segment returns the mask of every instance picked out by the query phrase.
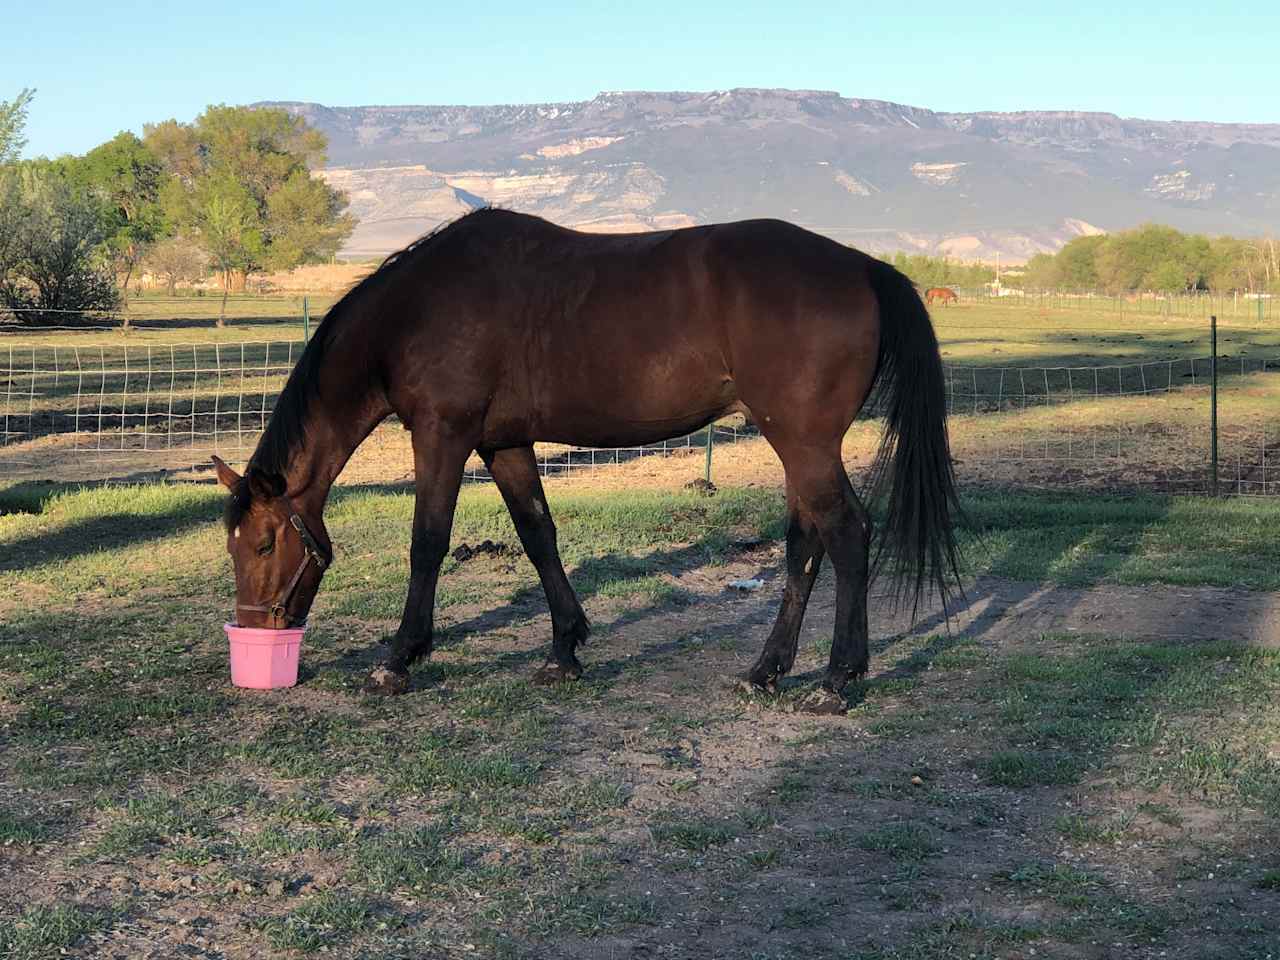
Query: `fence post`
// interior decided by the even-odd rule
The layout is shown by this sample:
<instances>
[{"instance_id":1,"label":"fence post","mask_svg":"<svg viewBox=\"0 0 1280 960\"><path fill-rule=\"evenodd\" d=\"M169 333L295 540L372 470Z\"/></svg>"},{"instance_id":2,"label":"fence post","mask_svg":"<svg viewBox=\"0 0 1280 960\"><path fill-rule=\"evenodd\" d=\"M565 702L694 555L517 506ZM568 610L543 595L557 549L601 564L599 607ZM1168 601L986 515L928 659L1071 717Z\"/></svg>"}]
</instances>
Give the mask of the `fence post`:
<instances>
[{"instance_id":1,"label":"fence post","mask_svg":"<svg viewBox=\"0 0 1280 960\"><path fill-rule=\"evenodd\" d=\"M1216 498L1219 494L1218 415L1217 411L1218 393L1217 318L1213 314L1210 318L1211 324L1211 395L1210 424L1211 459L1211 495Z\"/></svg>"},{"instance_id":2,"label":"fence post","mask_svg":"<svg viewBox=\"0 0 1280 960\"><path fill-rule=\"evenodd\" d=\"M303 323L304 343L309 342L310 332L309 298L304 295L303 300Z\"/></svg>"},{"instance_id":3,"label":"fence post","mask_svg":"<svg viewBox=\"0 0 1280 960\"><path fill-rule=\"evenodd\" d=\"M705 449L705 464L704 479L709 485L711 481L712 456L714 437L714 420L707 428L707 435Z\"/></svg>"}]
</instances>

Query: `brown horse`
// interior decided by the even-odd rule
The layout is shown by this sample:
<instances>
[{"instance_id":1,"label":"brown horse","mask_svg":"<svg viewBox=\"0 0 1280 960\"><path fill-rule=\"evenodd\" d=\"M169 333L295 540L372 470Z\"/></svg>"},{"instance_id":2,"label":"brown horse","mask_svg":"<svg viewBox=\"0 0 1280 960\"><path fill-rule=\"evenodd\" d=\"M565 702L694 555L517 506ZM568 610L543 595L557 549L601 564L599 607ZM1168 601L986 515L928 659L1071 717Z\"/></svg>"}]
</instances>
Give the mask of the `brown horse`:
<instances>
[{"instance_id":1,"label":"brown horse","mask_svg":"<svg viewBox=\"0 0 1280 960\"><path fill-rule=\"evenodd\" d=\"M394 255L334 306L301 357L278 401L243 478L217 460L218 477L231 491L225 520L236 577L237 617L241 625L280 627L304 621L333 552L321 515L331 485L355 449L380 421L395 412L412 435L417 490L407 599L386 665L375 670L366 689L389 694L407 690L410 664L431 651L434 598L465 462L474 449L488 466L546 592L554 628L550 654L538 680L576 678L583 671L574 651L589 631L587 618L563 570L532 447L536 440L588 446L632 446L687 434L733 411L749 413L785 464L787 493L787 578L777 622L747 679L768 689L793 665L802 615L825 553L838 575L834 638L825 681L809 698L814 710L843 709L842 688L868 668L867 588L872 522L841 464L841 440L875 384L887 422L873 477L887 497L882 542L917 600L927 580L943 592L956 564L951 518L955 494L946 432L944 383L937 343L919 296L905 276L878 260L787 223L761 220L633 235L585 235L518 213L487 209L471 213Z\"/></svg>"},{"instance_id":2,"label":"brown horse","mask_svg":"<svg viewBox=\"0 0 1280 960\"><path fill-rule=\"evenodd\" d=\"M941 301L942 305L946 306L950 303L959 301L958 295L952 289L944 287L936 287L926 290L925 297L925 301L927 305L931 305L936 301Z\"/></svg>"}]
</instances>

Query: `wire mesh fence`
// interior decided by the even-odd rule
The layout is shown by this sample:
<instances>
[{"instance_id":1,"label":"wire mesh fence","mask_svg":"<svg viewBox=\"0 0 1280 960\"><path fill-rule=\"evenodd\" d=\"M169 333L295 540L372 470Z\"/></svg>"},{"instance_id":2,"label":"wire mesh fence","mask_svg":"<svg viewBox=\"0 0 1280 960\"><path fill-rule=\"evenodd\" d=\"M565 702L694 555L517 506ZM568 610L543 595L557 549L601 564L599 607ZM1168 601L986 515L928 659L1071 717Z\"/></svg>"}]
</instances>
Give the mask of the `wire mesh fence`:
<instances>
[{"instance_id":1,"label":"wire mesh fence","mask_svg":"<svg viewBox=\"0 0 1280 960\"><path fill-rule=\"evenodd\" d=\"M1043 312L1093 312L1118 317L1155 317L1206 320L1211 316L1268 323L1280 317L1280 294L1233 291L1144 292L1125 294L1114 294L1092 289L1064 289L1042 290L1006 287L952 287L959 298L957 304L961 307L977 304Z\"/></svg>"},{"instance_id":2,"label":"wire mesh fence","mask_svg":"<svg viewBox=\"0 0 1280 960\"><path fill-rule=\"evenodd\" d=\"M1067 485L1208 492L1215 486L1210 417L1215 387L1212 357L1200 356L1172 360L1065 367L952 367L948 372L948 396L954 450L973 479L993 479L1005 484ZM1216 386L1223 437L1217 467L1222 490L1244 494L1280 494L1280 357L1218 357Z\"/></svg>"},{"instance_id":3,"label":"wire mesh fence","mask_svg":"<svg viewBox=\"0 0 1280 960\"><path fill-rule=\"evenodd\" d=\"M248 458L304 345L300 339L185 343L90 342L73 339L68 342L0 342L0 477L99 479L136 476L206 463L213 452L235 462ZM963 476L1011 484L1072 485L1205 491L1210 487L1208 432L1211 357L1200 355L1122 363L1015 365L946 364L946 385L954 448ZM1280 358L1237 356L1218 360L1219 397L1223 418L1222 488L1239 493L1280 493ZM759 436L750 423L722 422L694 434L648 446L601 449L539 444L539 467L548 478L624 464L645 457L702 454L707 443L726 444ZM488 477L477 461L468 469L471 480ZM862 417L874 419L881 410L873 397Z\"/></svg>"},{"instance_id":4,"label":"wire mesh fence","mask_svg":"<svg viewBox=\"0 0 1280 960\"><path fill-rule=\"evenodd\" d=\"M265 322L301 324L306 314L316 315L328 309L337 298L336 294L326 293L266 296L247 294L230 294L224 299L220 293L170 296L136 296L112 308L11 307L0 303L0 332L20 330L35 333L186 327L216 327L219 323L249 325Z\"/></svg>"},{"instance_id":5,"label":"wire mesh fence","mask_svg":"<svg viewBox=\"0 0 1280 960\"><path fill-rule=\"evenodd\" d=\"M244 341L236 343L112 345L0 346L0 387L4 392L2 444L8 448L42 441L75 452L101 456L134 451L188 450L194 453L250 448L264 428L279 393L303 348L301 341Z\"/></svg>"}]
</instances>

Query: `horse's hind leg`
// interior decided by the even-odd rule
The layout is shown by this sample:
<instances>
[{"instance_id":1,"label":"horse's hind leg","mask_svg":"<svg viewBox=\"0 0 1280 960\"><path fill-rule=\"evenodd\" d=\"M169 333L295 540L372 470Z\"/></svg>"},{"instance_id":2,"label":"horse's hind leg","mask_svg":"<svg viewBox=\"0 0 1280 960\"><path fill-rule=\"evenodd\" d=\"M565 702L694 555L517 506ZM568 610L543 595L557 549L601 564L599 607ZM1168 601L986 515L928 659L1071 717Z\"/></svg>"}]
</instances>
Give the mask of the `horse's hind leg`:
<instances>
[{"instance_id":1,"label":"horse's hind leg","mask_svg":"<svg viewBox=\"0 0 1280 960\"><path fill-rule=\"evenodd\" d=\"M810 594L824 555L824 548L817 527L801 507L793 484L787 483L788 524L786 538L787 579L777 619L760 657L747 675L748 682L759 688L772 690L777 679L790 671L796 655L800 628Z\"/></svg>"},{"instance_id":2,"label":"horse's hind leg","mask_svg":"<svg viewBox=\"0 0 1280 960\"><path fill-rule=\"evenodd\" d=\"M575 654L576 647L587 637L589 622L565 574L558 551L556 531L545 497L532 448L527 446L494 451L480 450L481 454L505 501L525 551L538 573L546 595L552 618L553 634L551 654L546 663L535 675L536 681L545 682L579 678L583 669Z\"/></svg>"},{"instance_id":3,"label":"horse's hind leg","mask_svg":"<svg viewBox=\"0 0 1280 960\"><path fill-rule=\"evenodd\" d=\"M869 664L867 601L870 533L870 517L854 491L842 464L837 443L829 455L821 454L812 447L804 447L791 454L783 453L789 483L793 483L802 508L816 526L836 573L837 596L832 648L826 677L819 689L805 701L805 708L814 712L840 712L845 708L841 692L851 678L865 674Z\"/></svg>"}]
</instances>

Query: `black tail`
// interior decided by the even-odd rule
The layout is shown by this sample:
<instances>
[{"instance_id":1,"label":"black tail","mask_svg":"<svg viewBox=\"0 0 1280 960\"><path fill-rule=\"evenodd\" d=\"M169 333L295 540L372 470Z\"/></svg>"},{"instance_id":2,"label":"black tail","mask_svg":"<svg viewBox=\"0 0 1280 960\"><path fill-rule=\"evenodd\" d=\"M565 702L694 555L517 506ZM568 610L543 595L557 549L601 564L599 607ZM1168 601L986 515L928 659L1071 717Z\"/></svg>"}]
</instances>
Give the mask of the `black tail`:
<instances>
[{"instance_id":1,"label":"black tail","mask_svg":"<svg viewBox=\"0 0 1280 960\"><path fill-rule=\"evenodd\" d=\"M872 568L878 572L887 557L897 582L899 598L910 592L915 613L927 583L936 589L945 606L949 580L959 585L958 555L953 526L960 513L947 433L945 383L938 345L926 308L910 279L886 263L872 260L869 277L880 307L880 339L876 394L886 419L885 431L872 468L870 488L873 499L886 496L885 516Z\"/></svg>"}]
</instances>

